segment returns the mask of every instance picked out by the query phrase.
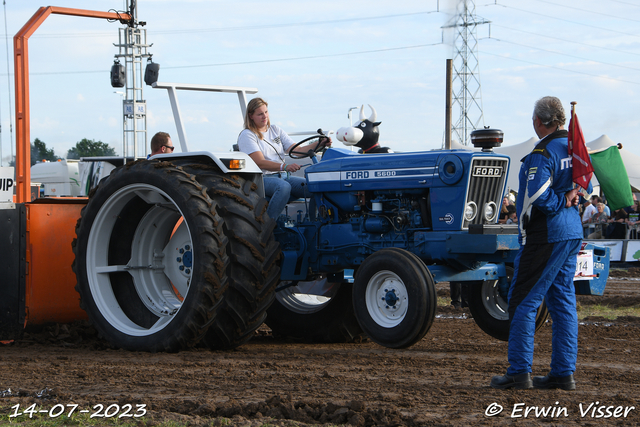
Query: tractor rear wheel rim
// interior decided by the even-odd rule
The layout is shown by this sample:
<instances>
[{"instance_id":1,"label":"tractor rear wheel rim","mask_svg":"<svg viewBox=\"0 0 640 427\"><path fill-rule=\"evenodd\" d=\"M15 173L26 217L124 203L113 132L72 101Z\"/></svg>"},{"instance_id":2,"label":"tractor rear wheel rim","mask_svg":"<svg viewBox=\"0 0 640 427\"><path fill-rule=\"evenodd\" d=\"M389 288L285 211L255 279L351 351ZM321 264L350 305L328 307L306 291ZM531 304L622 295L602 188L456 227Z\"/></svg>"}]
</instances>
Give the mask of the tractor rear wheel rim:
<instances>
[{"instance_id":1,"label":"tractor rear wheel rim","mask_svg":"<svg viewBox=\"0 0 640 427\"><path fill-rule=\"evenodd\" d=\"M174 201L163 191L151 185L139 183L123 187L110 196L96 217L88 239L87 252L87 270L91 292L102 315L118 330L132 336L146 336L161 330L170 323L180 309L188 291L192 273L193 257L191 235L187 223L182 220L182 214ZM132 238L132 247L139 249L133 252L127 265L109 265L109 244L116 221L125 206L136 197L142 198L146 202L153 205L138 224ZM119 305L113 290L109 274L117 272L127 272L132 276L134 287L144 305L158 320L148 328L142 327L131 321Z\"/></svg>"},{"instance_id":2,"label":"tractor rear wheel rim","mask_svg":"<svg viewBox=\"0 0 640 427\"><path fill-rule=\"evenodd\" d=\"M329 283L326 278L322 278L315 281L305 282L298 282L296 286L292 286L284 289L276 293L276 299L284 306L295 313L302 314L309 314L320 311L336 294L340 285L339 283ZM312 286L315 290L320 287L324 289L321 296L317 293L307 293Z\"/></svg>"}]
</instances>

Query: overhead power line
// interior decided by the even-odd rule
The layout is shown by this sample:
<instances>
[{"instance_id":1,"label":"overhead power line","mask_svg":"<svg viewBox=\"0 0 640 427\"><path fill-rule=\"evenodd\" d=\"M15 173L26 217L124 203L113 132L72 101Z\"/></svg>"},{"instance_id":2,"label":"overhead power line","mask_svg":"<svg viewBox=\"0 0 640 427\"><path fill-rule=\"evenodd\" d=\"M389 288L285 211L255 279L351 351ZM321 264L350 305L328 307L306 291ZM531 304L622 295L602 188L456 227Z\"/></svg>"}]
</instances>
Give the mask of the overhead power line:
<instances>
[{"instance_id":1,"label":"overhead power line","mask_svg":"<svg viewBox=\"0 0 640 427\"><path fill-rule=\"evenodd\" d=\"M517 10L522 12L544 17L561 21L590 28L593 28L601 30L619 34L634 37L640 37L640 35L610 29L593 25L583 23L566 19L560 18L556 16L547 15L540 13L507 5L494 3L493 6L500 6L506 8Z\"/></svg>"},{"instance_id":2,"label":"overhead power line","mask_svg":"<svg viewBox=\"0 0 640 427\"><path fill-rule=\"evenodd\" d=\"M428 47L442 44L442 41L437 43L425 44L340 53L260 60L191 65L163 66L163 69L181 69L215 67L269 63L326 58L404 50ZM325 20L300 23L290 23L255 26L229 27L194 30L177 30L153 32L153 34L172 34L200 32L233 31L241 31L254 29L275 28L330 24L342 22L350 22L431 14L439 11L422 11L403 14L373 16L349 19ZM494 26L547 38L590 47L598 48L630 55L640 56L640 54L632 52L554 37L544 34L540 34L493 23ZM497 3L485 6L500 6L536 15L571 23L636 37L637 35L585 24L565 19L547 15ZM532 64L544 67L553 68L563 71L588 75L626 83L639 84L635 82L631 82L611 77L602 76L555 67L487 52L481 52L491 55ZM102 70L32 72L31 75L61 75L96 74L109 72ZM573 56L559 52L543 49L538 46L534 47L504 39L491 38L495 40L501 42L568 56ZM639 69L576 56L572 57L633 70ZM38 35L44 37L77 37L79 33L74 34L57 34ZM113 33L84 33L83 36L107 36L112 37ZM0 74L5 77L13 75L7 69L7 74ZM617 1L618 3L634 5L627 2Z\"/></svg>"},{"instance_id":3,"label":"overhead power line","mask_svg":"<svg viewBox=\"0 0 640 427\"><path fill-rule=\"evenodd\" d=\"M375 16L326 20L302 22L269 24L213 28L193 29L182 30L148 31L148 35L184 34L236 31L246 31L279 28L300 27L341 23L373 20L406 17L438 13L438 11L421 11L401 14L394 14ZM87 33L43 33L32 36L32 38L45 38L88 37L112 37L114 33L105 33L89 32Z\"/></svg>"},{"instance_id":4,"label":"overhead power line","mask_svg":"<svg viewBox=\"0 0 640 427\"><path fill-rule=\"evenodd\" d=\"M550 39L578 45L601 49L605 50L609 52L612 51L629 55L640 56L640 53L625 51L617 49L611 47L601 46L596 45L582 42L578 42L566 39L533 32L527 31L520 29L514 28L492 23L492 26L533 35L540 37L544 37Z\"/></svg>"},{"instance_id":5,"label":"overhead power line","mask_svg":"<svg viewBox=\"0 0 640 427\"><path fill-rule=\"evenodd\" d=\"M395 51L421 48L441 45L442 41L436 43L377 49L361 51L320 55L304 56L300 57L282 58L262 60L245 61L210 64L191 65L179 66L163 66L163 69L182 69L226 66L264 63L268 63L290 61L315 59L365 54ZM77 74L108 73L108 70L101 70L71 71L31 72L30 75L46 75Z\"/></svg>"},{"instance_id":6,"label":"overhead power line","mask_svg":"<svg viewBox=\"0 0 640 427\"><path fill-rule=\"evenodd\" d=\"M563 71L571 73L580 74L619 82L623 83L627 83L636 85L640 85L640 82L636 82L600 75L573 70L568 69L550 65L537 63L521 59L484 51L480 51L480 53L499 57L501 58L519 62L522 62L546 68L549 68Z\"/></svg>"},{"instance_id":7,"label":"overhead power line","mask_svg":"<svg viewBox=\"0 0 640 427\"><path fill-rule=\"evenodd\" d=\"M561 7L582 12L587 13L595 14L599 16L604 16L617 19L629 21L634 22L640 22L640 20L628 18L629 17L621 17L600 12L595 11L587 10L583 8L578 8L570 6L564 5L556 1L540 0L536 0L539 2L550 4L557 7ZM602 4L606 4L604 1Z\"/></svg>"},{"instance_id":8,"label":"overhead power line","mask_svg":"<svg viewBox=\"0 0 640 427\"><path fill-rule=\"evenodd\" d=\"M629 5L637 7L640 7L640 5L628 2L617 0L610 0L608 1L613 2L623 4Z\"/></svg>"},{"instance_id":9,"label":"overhead power line","mask_svg":"<svg viewBox=\"0 0 640 427\"><path fill-rule=\"evenodd\" d=\"M565 57L570 57L583 60L610 66L616 67L623 68L636 71L640 71L639 68L630 67L622 65L605 62L582 57L579 56L542 48L538 46L529 46L524 44L501 39L493 37L487 39L495 40L501 42L524 47L550 53L561 55Z\"/></svg>"},{"instance_id":10,"label":"overhead power line","mask_svg":"<svg viewBox=\"0 0 640 427\"><path fill-rule=\"evenodd\" d=\"M386 48L362 51L343 53L319 55L308 56L265 60L248 61L201 65L164 67L170 69L191 68L206 67L210 67L234 65L240 65L262 63L278 62L299 60L318 59L323 58L347 56L354 55L374 53L394 51L421 48L441 45L442 41L437 43L425 44L409 46L405 46L392 48Z\"/></svg>"}]
</instances>

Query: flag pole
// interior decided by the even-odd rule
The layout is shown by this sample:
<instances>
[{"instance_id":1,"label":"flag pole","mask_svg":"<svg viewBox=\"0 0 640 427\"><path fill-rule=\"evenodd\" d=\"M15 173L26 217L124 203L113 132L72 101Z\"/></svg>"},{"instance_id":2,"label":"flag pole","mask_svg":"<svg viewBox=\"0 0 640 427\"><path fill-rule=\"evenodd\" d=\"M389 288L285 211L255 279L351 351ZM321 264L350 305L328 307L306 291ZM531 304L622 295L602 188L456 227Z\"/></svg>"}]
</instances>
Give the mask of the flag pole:
<instances>
[{"instance_id":1,"label":"flag pole","mask_svg":"<svg viewBox=\"0 0 640 427\"><path fill-rule=\"evenodd\" d=\"M585 198L587 197L587 189L593 173L593 169L590 160L587 147L586 147L583 134L579 124L575 110L577 102L571 101L571 117L568 142L569 144L569 152L572 158L572 164L573 168L572 172L573 178L573 182Z\"/></svg>"},{"instance_id":2,"label":"flag pole","mask_svg":"<svg viewBox=\"0 0 640 427\"><path fill-rule=\"evenodd\" d=\"M571 131L572 135L575 135L575 123L574 119L575 111L575 107L577 103L576 101L573 101L569 104L571 104L571 118L570 122L572 127ZM571 143L572 143L573 146L573 140Z\"/></svg>"},{"instance_id":3,"label":"flag pole","mask_svg":"<svg viewBox=\"0 0 640 427\"><path fill-rule=\"evenodd\" d=\"M576 101L572 101L571 103L570 101L571 107L571 114L570 123L571 129L570 129L572 137L574 134L575 136L575 123L574 118ZM570 147L569 147L572 153L573 151L573 137L569 140ZM573 184L573 188L577 187L580 191L581 187L574 182Z\"/></svg>"},{"instance_id":4,"label":"flag pole","mask_svg":"<svg viewBox=\"0 0 640 427\"><path fill-rule=\"evenodd\" d=\"M594 150L588 150L588 154L592 154L599 153L605 151L611 147L607 147L605 148ZM616 146L620 151L623 147L623 144L619 143L613 146Z\"/></svg>"}]
</instances>

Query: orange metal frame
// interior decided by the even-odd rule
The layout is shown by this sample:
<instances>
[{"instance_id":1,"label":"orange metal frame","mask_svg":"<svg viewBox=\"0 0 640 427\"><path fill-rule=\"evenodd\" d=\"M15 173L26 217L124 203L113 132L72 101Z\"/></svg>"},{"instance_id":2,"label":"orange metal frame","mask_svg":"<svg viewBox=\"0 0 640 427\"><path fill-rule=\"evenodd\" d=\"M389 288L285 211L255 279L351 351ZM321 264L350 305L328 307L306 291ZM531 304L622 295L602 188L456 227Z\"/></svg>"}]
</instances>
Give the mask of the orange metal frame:
<instances>
[{"instance_id":1,"label":"orange metal frame","mask_svg":"<svg viewBox=\"0 0 640 427\"><path fill-rule=\"evenodd\" d=\"M131 20L130 15L111 12L105 12L49 6L40 8L14 37L15 96L16 138L16 203L26 203L31 201L30 188L30 119L29 86L28 43L28 39L51 14L56 14L95 18L118 20Z\"/></svg>"},{"instance_id":2,"label":"orange metal frame","mask_svg":"<svg viewBox=\"0 0 640 427\"><path fill-rule=\"evenodd\" d=\"M16 112L16 203L25 203L27 216L26 225L26 255L27 267L25 289L25 323L38 324L49 322L66 322L86 318L86 313L79 308L79 296L74 288L76 278L71 266L74 259L72 244L75 234L75 226L82 208L87 202L87 198L61 199L40 199L32 202L30 180L30 123L29 88L28 40L48 16L52 14L119 20L131 20L130 15L124 14L55 7L50 6L40 8L14 37Z\"/></svg>"}]
</instances>

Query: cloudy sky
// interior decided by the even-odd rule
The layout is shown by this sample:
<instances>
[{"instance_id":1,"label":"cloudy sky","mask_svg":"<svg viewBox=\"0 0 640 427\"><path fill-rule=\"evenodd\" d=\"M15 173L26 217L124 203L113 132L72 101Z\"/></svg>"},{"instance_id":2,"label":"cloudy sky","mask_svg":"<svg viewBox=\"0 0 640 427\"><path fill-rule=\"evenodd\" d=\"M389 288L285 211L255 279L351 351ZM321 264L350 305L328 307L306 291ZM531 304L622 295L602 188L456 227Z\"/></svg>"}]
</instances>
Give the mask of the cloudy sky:
<instances>
[{"instance_id":1,"label":"cloudy sky","mask_svg":"<svg viewBox=\"0 0 640 427\"><path fill-rule=\"evenodd\" d=\"M397 151L415 151L441 148L444 136L446 59L452 56L452 46L441 28L451 20L455 2L443 0L347 1L272 0L138 0L139 20L145 21L154 61L161 65L159 81L168 82L254 87L268 101L272 121L291 133L323 128L332 131L349 124L348 109L368 104L375 106L380 124L381 142ZM568 110L574 100L587 142L605 134L639 156L640 0L527 0L477 0L474 7L478 19L491 22L477 27L483 124L505 131L505 145L514 145L533 137L531 114L534 101L547 94L560 97ZM31 139L40 138L61 157L82 138L101 140L122 153L122 98L110 84L109 71L113 63L120 24L101 20L51 15L30 39L31 103ZM179 98L191 150L229 151L242 127L242 118L235 94L181 93ZM5 0L2 11L9 43L0 47L0 112L2 155L6 160L11 151L10 113L15 113L12 37L43 3L30 0ZM167 92L145 86L144 95L147 105L149 135L161 130L176 135ZM57 0L50 5L106 11L125 9L124 0Z\"/></svg>"}]
</instances>

